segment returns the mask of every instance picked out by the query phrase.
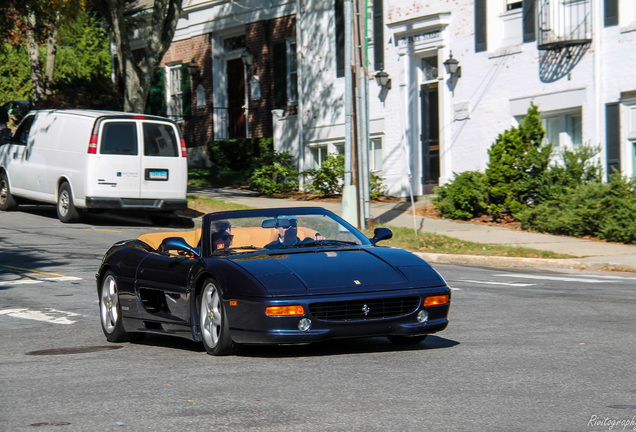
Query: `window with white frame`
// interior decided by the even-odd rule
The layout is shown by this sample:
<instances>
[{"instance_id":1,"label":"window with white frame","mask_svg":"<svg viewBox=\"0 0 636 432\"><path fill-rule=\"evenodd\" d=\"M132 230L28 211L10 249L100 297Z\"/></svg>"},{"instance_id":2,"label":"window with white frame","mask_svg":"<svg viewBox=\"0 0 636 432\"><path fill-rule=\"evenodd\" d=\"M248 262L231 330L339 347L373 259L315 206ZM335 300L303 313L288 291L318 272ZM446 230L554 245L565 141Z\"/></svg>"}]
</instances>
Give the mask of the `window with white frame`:
<instances>
[{"instance_id":1,"label":"window with white frame","mask_svg":"<svg viewBox=\"0 0 636 432\"><path fill-rule=\"evenodd\" d=\"M328 158L328 145L320 145L311 147L312 161L312 169L319 169L324 161Z\"/></svg>"},{"instance_id":2,"label":"window with white frame","mask_svg":"<svg viewBox=\"0 0 636 432\"><path fill-rule=\"evenodd\" d=\"M179 121L183 120L182 88L182 64L167 67L168 80L167 97L167 113L169 117Z\"/></svg>"},{"instance_id":3,"label":"window with white frame","mask_svg":"<svg viewBox=\"0 0 636 432\"><path fill-rule=\"evenodd\" d=\"M286 46L287 56L287 82L288 86L287 90L288 104L296 104L298 99L298 91L297 68L296 40L287 40Z\"/></svg>"},{"instance_id":4,"label":"window with white frame","mask_svg":"<svg viewBox=\"0 0 636 432\"><path fill-rule=\"evenodd\" d=\"M504 11L501 17L503 28L502 46L512 46L519 45L523 42L522 21L522 2L514 0L505 0Z\"/></svg>"},{"instance_id":5,"label":"window with white frame","mask_svg":"<svg viewBox=\"0 0 636 432\"><path fill-rule=\"evenodd\" d=\"M581 113L571 113L551 116L546 116L543 118L544 128L546 131L545 142L551 142L555 151L561 151L567 148L576 148L582 144L582 118Z\"/></svg>"},{"instance_id":6,"label":"window with white frame","mask_svg":"<svg viewBox=\"0 0 636 432\"><path fill-rule=\"evenodd\" d=\"M368 158L369 165L369 169L373 172L378 172L382 170L383 157L382 154L382 138L372 138L369 143L369 160Z\"/></svg>"}]
</instances>

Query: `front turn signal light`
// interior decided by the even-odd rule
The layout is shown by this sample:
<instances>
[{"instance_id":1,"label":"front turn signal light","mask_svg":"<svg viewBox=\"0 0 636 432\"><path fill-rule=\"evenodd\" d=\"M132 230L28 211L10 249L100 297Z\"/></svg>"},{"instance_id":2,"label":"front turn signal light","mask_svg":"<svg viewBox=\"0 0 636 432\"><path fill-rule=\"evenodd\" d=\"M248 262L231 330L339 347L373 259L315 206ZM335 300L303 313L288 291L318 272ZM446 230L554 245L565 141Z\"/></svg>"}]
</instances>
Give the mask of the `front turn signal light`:
<instances>
[{"instance_id":1,"label":"front turn signal light","mask_svg":"<svg viewBox=\"0 0 636 432\"><path fill-rule=\"evenodd\" d=\"M266 315L271 316L301 316L305 314L303 306L299 305L293 305L291 306L271 306L267 307L265 311Z\"/></svg>"},{"instance_id":2,"label":"front turn signal light","mask_svg":"<svg viewBox=\"0 0 636 432\"><path fill-rule=\"evenodd\" d=\"M449 295L438 295L436 296L432 296L425 298L424 302L424 306L434 306L443 305L449 303Z\"/></svg>"}]
</instances>

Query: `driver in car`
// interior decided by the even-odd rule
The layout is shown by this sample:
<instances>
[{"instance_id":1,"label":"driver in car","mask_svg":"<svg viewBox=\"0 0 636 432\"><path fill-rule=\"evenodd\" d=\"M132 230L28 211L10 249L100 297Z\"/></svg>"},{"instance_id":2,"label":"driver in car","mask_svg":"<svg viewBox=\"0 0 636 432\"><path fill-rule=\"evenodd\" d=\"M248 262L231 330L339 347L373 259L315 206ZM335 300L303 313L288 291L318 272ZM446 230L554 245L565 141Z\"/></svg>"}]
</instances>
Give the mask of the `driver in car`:
<instances>
[{"instance_id":1,"label":"driver in car","mask_svg":"<svg viewBox=\"0 0 636 432\"><path fill-rule=\"evenodd\" d=\"M325 240L325 237L317 233L316 233L314 238L308 237L302 240L297 236L297 229L298 225L296 217L291 216L280 216L276 218L276 229L278 233L278 238L272 242L264 246L267 249L273 249L285 246L297 244L305 242L320 240Z\"/></svg>"}]
</instances>

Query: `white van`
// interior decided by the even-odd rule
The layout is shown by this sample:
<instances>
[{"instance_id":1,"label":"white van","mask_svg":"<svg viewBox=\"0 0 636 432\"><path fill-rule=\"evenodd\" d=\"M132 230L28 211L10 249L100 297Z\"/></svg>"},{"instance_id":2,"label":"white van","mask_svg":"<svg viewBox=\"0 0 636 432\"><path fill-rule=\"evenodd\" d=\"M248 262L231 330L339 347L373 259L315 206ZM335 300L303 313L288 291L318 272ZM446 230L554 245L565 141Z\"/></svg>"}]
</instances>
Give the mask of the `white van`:
<instances>
[{"instance_id":1,"label":"white van","mask_svg":"<svg viewBox=\"0 0 636 432\"><path fill-rule=\"evenodd\" d=\"M161 117L119 112L80 110L44 110L30 112L23 120L9 142L0 144L0 210L9 210L16 207L22 200L56 204L58 217L63 222L73 222L79 219L79 209L98 209L167 212L187 208L186 192L187 186L187 155L185 143L176 124L170 120Z\"/></svg>"}]
</instances>

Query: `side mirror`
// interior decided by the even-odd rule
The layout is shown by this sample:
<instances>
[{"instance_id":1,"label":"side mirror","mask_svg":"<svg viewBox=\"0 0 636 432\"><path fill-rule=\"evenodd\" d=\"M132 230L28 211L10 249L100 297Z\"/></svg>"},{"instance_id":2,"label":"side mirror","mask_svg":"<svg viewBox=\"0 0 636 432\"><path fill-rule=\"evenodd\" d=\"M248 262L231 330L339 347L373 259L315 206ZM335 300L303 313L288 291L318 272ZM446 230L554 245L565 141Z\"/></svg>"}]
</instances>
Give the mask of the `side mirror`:
<instances>
[{"instance_id":1,"label":"side mirror","mask_svg":"<svg viewBox=\"0 0 636 432\"><path fill-rule=\"evenodd\" d=\"M199 257L200 255L198 251L194 248L189 245L182 237L169 237L164 239L159 247L159 251L166 251L175 250L181 252L185 252L194 256Z\"/></svg>"},{"instance_id":2,"label":"side mirror","mask_svg":"<svg viewBox=\"0 0 636 432\"><path fill-rule=\"evenodd\" d=\"M384 227L379 227L374 230L374 237L370 239L371 242L374 246L378 242L382 240L387 240L391 238L392 238L393 234L391 229Z\"/></svg>"}]
</instances>

